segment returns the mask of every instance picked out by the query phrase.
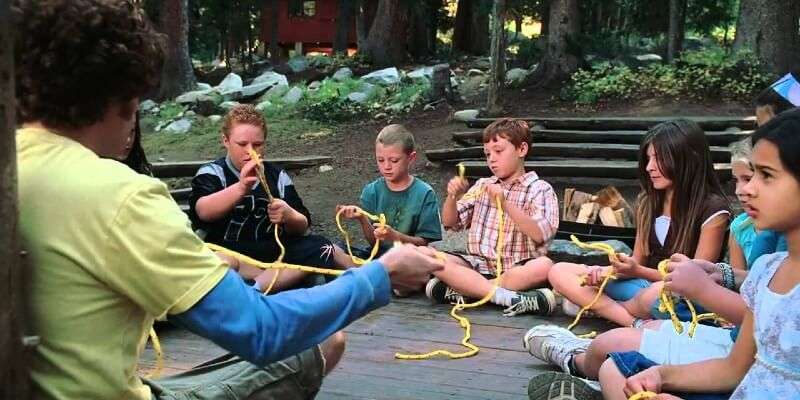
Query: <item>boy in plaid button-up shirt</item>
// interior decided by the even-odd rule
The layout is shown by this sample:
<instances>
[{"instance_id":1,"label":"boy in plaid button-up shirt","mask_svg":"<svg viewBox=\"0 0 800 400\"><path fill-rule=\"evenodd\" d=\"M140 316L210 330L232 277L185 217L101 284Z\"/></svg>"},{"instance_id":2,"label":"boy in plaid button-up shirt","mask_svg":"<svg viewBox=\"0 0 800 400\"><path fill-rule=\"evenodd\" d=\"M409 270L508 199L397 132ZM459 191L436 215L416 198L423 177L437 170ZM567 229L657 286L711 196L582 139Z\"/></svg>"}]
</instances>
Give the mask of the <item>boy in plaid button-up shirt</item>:
<instances>
[{"instance_id":1,"label":"boy in plaid button-up shirt","mask_svg":"<svg viewBox=\"0 0 800 400\"><path fill-rule=\"evenodd\" d=\"M540 179L534 171L525 173L524 160L529 148L529 127L523 120L500 119L486 128L483 135L484 149L493 177L478 180L469 190L467 181L455 176L448 184L448 195L442 210L442 222L447 229L455 230L468 229L467 254L449 254L444 270L437 272L425 290L429 297L440 302L455 302L464 297L481 298L491 291L498 261L502 263L501 285L490 300L494 303L506 307L503 314L510 316L522 313L550 314L556 306L553 292L548 289L539 289L523 292L546 283L549 270L553 263L546 255L548 246L555 234L559 221L557 197L549 183ZM501 203L504 215L503 246L498 252L499 225L497 198Z\"/></svg>"}]
</instances>

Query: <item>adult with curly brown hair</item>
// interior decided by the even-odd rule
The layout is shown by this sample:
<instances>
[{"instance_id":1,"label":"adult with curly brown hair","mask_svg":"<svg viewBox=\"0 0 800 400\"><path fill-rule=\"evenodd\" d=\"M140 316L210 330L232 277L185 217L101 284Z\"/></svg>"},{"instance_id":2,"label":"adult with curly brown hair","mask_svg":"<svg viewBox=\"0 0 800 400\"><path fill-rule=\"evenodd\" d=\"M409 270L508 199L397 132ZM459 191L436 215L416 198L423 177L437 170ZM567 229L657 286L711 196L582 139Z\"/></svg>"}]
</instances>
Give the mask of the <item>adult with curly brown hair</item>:
<instances>
[{"instance_id":1,"label":"adult with curly brown hair","mask_svg":"<svg viewBox=\"0 0 800 400\"><path fill-rule=\"evenodd\" d=\"M12 4L18 113L23 126L17 132L20 227L32 260L30 293L31 325L43 340L33 354L31 374L36 399L213 399L311 398L318 391L323 374L331 369L343 352L343 336L335 333L355 319L389 302L391 287L422 287L431 272L443 267L430 250L410 246L400 247L358 270L349 271L328 285L264 296L247 285L191 232L189 221L170 197L166 185L113 160L124 156L134 124L139 98L158 84L163 55L159 35L150 27L142 13L128 0L14 0ZM155 318L168 315L169 319L214 342L237 356L159 381L144 381L136 376L136 365Z\"/></svg>"}]
</instances>

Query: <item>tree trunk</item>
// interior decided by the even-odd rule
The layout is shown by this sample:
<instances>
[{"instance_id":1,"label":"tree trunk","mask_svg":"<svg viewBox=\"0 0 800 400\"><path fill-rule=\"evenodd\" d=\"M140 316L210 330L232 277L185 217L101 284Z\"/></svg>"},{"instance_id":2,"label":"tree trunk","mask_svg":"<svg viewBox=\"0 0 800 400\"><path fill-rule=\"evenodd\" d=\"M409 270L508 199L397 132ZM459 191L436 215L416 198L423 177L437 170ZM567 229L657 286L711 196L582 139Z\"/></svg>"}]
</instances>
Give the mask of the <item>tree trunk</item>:
<instances>
[{"instance_id":1,"label":"tree trunk","mask_svg":"<svg viewBox=\"0 0 800 400\"><path fill-rule=\"evenodd\" d=\"M167 38L165 61L162 72L162 77L158 97L162 99L170 99L195 88L196 82L188 48L188 0L164 0L161 9L161 27Z\"/></svg>"},{"instance_id":2,"label":"tree trunk","mask_svg":"<svg viewBox=\"0 0 800 400\"><path fill-rule=\"evenodd\" d=\"M466 53L476 55L485 55L489 49L489 15L487 5L484 0L459 0L457 8L454 26L453 41L453 49Z\"/></svg>"},{"instance_id":3,"label":"tree trunk","mask_svg":"<svg viewBox=\"0 0 800 400\"><path fill-rule=\"evenodd\" d=\"M667 56L666 58L668 63L672 63L679 58L681 52L685 29L685 22L686 16L685 12L686 8L686 0L669 0L669 26L668 37Z\"/></svg>"},{"instance_id":4,"label":"tree trunk","mask_svg":"<svg viewBox=\"0 0 800 400\"><path fill-rule=\"evenodd\" d=\"M337 21L336 30L333 45L333 52L337 54L345 54L346 56L348 45L350 32L352 25L354 10L354 0L339 0L339 13Z\"/></svg>"},{"instance_id":5,"label":"tree trunk","mask_svg":"<svg viewBox=\"0 0 800 400\"><path fill-rule=\"evenodd\" d=\"M270 19L271 23L270 36L270 45L269 49L270 57L270 61L273 66L277 65L280 61L280 55L281 55L278 42L279 36L279 0L271 0L270 11Z\"/></svg>"},{"instance_id":6,"label":"tree trunk","mask_svg":"<svg viewBox=\"0 0 800 400\"><path fill-rule=\"evenodd\" d=\"M532 83L536 86L544 86L556 81L562 80L577 70L580 64L580 50L576 41L580 31L580 16L577 0L552 0L550 4L549 29L548 29L545 55L534 73L530 75L527 81Z\"/></svg>"},{"instance_id":7,"label":"tree trunk","mask_svg":"<svg viewBox=\"0 0 800 400\"><path fill-rule=\"evenodd\" d=\"M493 117L502 114L502 107L499 102L500 93L503 87L505 76L505 49L506 45L505 30L505 22L506 4L505 0L495 0L493 9L492 20L491 55L491 69L485 110L487 115Z\"/></svg>"},{"instance_id":8,"label":"tree trunk","mask_svg":"<svg viewBox=\"0 0 800 400\"><path fill-rule=\"evenodd\" d=\"M396 65L406 60L406 40L408 36L408 5L406 0L379 0L378 8L366 41L361 51L371 60L373 64L380 67Z\"/></svg>"},{"instance_id":9,"label":"tree trunk","mask_svg":"<svg viewBox=\"0 0 800 400\"><path fill-rule=\"evenodd\" d=\"M15 143L15 94L12 28L10 18L9 2L4 1L0 3L0 221L0 257L3 261L3 265L0 269L0 328L0 387L0 399L30 399L28 359L23 340L25 316L25 297L26 289L19 249L18 227L16 150Z\"/></svg>"},{"instance_id":10,"label":"tree trunk","mask_svg":"<svg viewBox=\"0 0 800 400\"><path fill-rule=\"evenodd\" d=\"M734 50L741 50L748 49L753 51L759 60L763 62L770 71L779 74L786 73L800 64L800 36L798 32L798 7L795 3L796 0L741 0L734 42Z\"/></svg>"},{"instance_id":11,"label":"tree trunk","mask_svg":"<svg viewBox=\"0 0 800 400\"><path fill-rule=\"evenodd\" d=\"M429 0L409 9L409 39L408 48L409 52L414 59L419 59L433 55L435 44L435 35L431 35L431 31L436 29L436 24L435 15L430 12L434 7L433 2Z\"/></svg>"},{"instance_id":12,"label":"tree trunk","mask_svg":"<svg viewBox=\"0 0 800 400\"><path fill-rule=\"evenodd\" d=\"M542 20L541 22L540 35L546 35L548 31L550 23L550 0L542 0L540 3L540 15Z\"/></svg>"},{"instance_id":13,"label":"tree trunk","mask_svg":"<svg viewBox=\"0 0 800 400\"><path fill-rule=\"evenodd\" d=\"M354 0L356 3L356 24L357 46L360 50L365 43L367 39L368 33L368 28L365 19L364 5L362 0Z\"/></svg>"}]
</instances>

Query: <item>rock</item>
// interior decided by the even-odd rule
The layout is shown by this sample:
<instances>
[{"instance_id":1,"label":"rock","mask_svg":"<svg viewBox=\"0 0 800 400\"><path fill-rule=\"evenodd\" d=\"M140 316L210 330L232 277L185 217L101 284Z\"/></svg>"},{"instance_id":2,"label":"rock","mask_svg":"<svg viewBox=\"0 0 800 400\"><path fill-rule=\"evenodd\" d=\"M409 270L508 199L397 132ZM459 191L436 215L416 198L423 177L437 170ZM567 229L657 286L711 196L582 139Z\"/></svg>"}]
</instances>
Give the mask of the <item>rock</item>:
<instances>
[{"instance_id":1,"label":"rock","mask_svg":"<svg viewBox=\"0 0 800 400\"><path fill-rule=\"evenodd\" d=\"M352 77L353 73L351 69L347 67L342 67L335 72L332 77L335 81L343 81L348 79Z\"/></svg>"},{"instance_id":2,"label":"rock","mask_svg":"<svg viewBox=\"0 0 800 400\"><path fill-rule=\"evenodd\" d=\"M328 172L333 170L333 167L329 165L321 165L319 168L319 172L321 173Z\"/></svg>"},{"instance_id":3,"label":"rock","mask_svg":"<svg viewBox=\"0 0 800 400\"><path fill-rule=\"evenodd\" d=\"M485 76L486 74L486 72L482 70L472 68L474 69L469 69L466 74L466 76Z\"/></svg>"},{"instance_id":4,"label":"rock","mask_svg":"<svg viewBox=\"0 0 800 400\"><path fill-rule=\"evenodd\" d=\"M485 85L488 80L488 75L474 75L466 78L459 86L459 92L465 95L470 96L478 92L483 85Z\"/></svg>"},{"instance_id":5,"label":"rock","mask_svg":"<svg viewBox=\"0 0 800 400\"><path fill-rule=\"evenodd\" d=\"M245 100L252 99L260 95L270 88L276 84L263 81L262 83L252 84L241 88L240 93L241 98Z\"/></svg>"},{"instance_id":6,"label":"rock","mask_svg":"<svg viewBox=\"0 0 800 400\"><path fill-rule=\"evenodd\" d=\"M175 98L175 102L179 104L189 104L197 102L198 98L199 98L212 92L209 90L200 90L196 91L193 91L182 94Z\"/></svg>"},{"instance_id":7,"label":"rock","mask_svg":"<svg viewBox=\"0 0 800 400\"><path fill-rule=\"evenodd\" d=\"M384 119L388 117L388 114L384 113L377 113L374 117L374 119Z\"/></svg>"},{"instance_id":8,"label":"rock","mask_svg":"<svg viewBox=\"0 0 800 400\"><path fill-rule=\"evenodd\" d=\"M481 58L476 58L472 63L472 68L484 70L489 70L491 67L491 61L490 57L479 57Z\"/></svg>"},{"instance_id":9,"label":"rock","mask_svg":"<svg viewBox=\"0 0 800 400\"><path fill-rule=\"evenodd\" d=\"M272 101L271 103L268 99L257 104L255 107L256 110L262 112L268 108L272 106Z\"/></svg>"},{"instance_id":10,"label":"rock","mask_svg":"<svg viewBox=\"0 0 800 400\"><path fill-rule=\"evenodd\" d=\"M505 79L506 82L511 85L516 85L522 83L528 75L529 71L525 69L519 68L514 68L506 72Z\"/></svg>"},{"instance_id":11,"label":"rock","mask_svg":"<svg viewBox=\"0 0 800 400\"><path fill-rule=\"evenodd\" d=\"M303 96L303 90L296 86L290 89L282 98L285 104L295 104L301 100Z\"/></svg>"},{"instance_id":12,"label":"rock","mask_svg":"<svg viewBox=\"0 0 800 400\"><path fill-rule=\"evenodd\" d=\"M279 84L272 87L263 95L262 94L261 100L271 100L279 98L283 96L289 89L288 85Z\"/></svg>"},{"instance_id":13,"label":"rock","mask_svg":"<svg viewBox=\"0 0 800 400\"><path fill-rule=\"evenodd\" d=\"M243 83L242 78L238 75L234 73L229 73L216 88L217 91L223 95L229 94L240 91L243 87Z\"/></svg>"},{"instance_id":14,"label":"rock","mask_svg":"<svg viewBox=\"0 0 800 400\"><path fill-rule=\"evenodd\" d=\"M309 65L308 61L305 56L296 56L291 58L287 63L288 67L295 73L299 73L307 70Z\"/></svg>"},{"instance_id":15,"label":"rock","mask_svg":"<svg viewBox=\"0 0 800 400\"><path fill-rule=\"evenodd\" d=\"M479 115L479 110L473 109L464 110L458 111L454 113L454 119L457 121L466 122L474 119Z\"/></svg>"},{"instance_id":16,"label":"rock","mask_svg":"<svg viewBox=\"0 0 800 400\"><path fill-rule=\"evenodd\" d=\"M375 71L361 77L362 80L373 84L386 85L391 85L396 84L400 82L400 78L399 71L394 67L384 69Z\"/></svg>"},{"instance_id":17,"label":"rock","mask_svg":"<svg viewBox=\"0 0 800 400\"><path fill-rule=\"evenodd\" d=\"M423 111L431 111L436 109L436 107L432 104L427 104L423 107Z\"/></svg>"},{"instance_id":18,"label":"rock","mask_svg":"<svg viewBox=\"0 0 800 400\"><path fill-rule=\"evenodd\" d=\"M358 104L366 102L369 96L366 94L362 92L351 92L347 97L347 99Z\"/></svg>"},{"instance_id":19,"label":"rock","mask_svg":"<svg viewBox=\"0 0 800 400\"><path fill-rule=\"evenodd\" d=\"M222 111L219 105L223 100L222 96L212 91L211 93L204 95L199 96L196 100L192 107L194 111L201 115L211 115L220 113Z\"/></svg>"},{"instance_id":20,"label":"rock","mask_svg":"<svg viewBox=\"0 0 800 400\"><path fill-rule=\"evenodd\" d=\"M601 251L593 250L585 250L580 248L570 241L566 240L556 239L551 244L548 251L548 256L555 262L567 262L590 265L599 265L604 266L609 265L609 260L607 254ZM629 246L622 242L617 240L609 240L601 242L611 245L617 253L631 254L632 252Z\"/></svg>"},{"instance_id":21,"label":"rock","mask_svg":"<svg viewBox=\"0 0 800 400\"><path fill-rule=\"evenodd\" d=\"M226 102L222 102L219 106L223 109L227 111L228 111L237 106L241 104L240 103L235 101L224 101Z\"/></svg>"},{"instance_id":22,"label":"rock","mask_svg":"<svg viewBox=\"0 0 800 400\"><path fill-rule=\"evenodd\" d=\"M157 106L153 108L152 107L151 112L154 114L158 114L160 110L161 109Z\"/></svg>"},{"instance_id":23,"label":"rock","mask_svg":"<svg viewBox=\"0 0 800 400\"><path fill-rule=\"evenodd\" d=\"M152 109L157 107L157 103L153 101L148 99L149 100L142 101L139 106L139 110L142 112L147 112L152 110Z\"/></svg>"},{"instance_id":24,"label":"rock","mask_svg":"<svg viewBox=\"0 0 800 400\"><path fill-rule=\"evenodd\" d=\"M413 80L417 80L426 79L431 80L433 72L433 67L427 66L429 67L425 67L419 68L407 74L407 76Z\"/></svg>"},{"instance_id":25,"label":"rock","mask_svg":"<svg viewBox=\"0 0 800 400\"><path fill-rule=\"evenodd\" d=\"M319 81L313 81L306 87L310 90L317 90L323 84Z\"/></svg>"},{"instance_id":26,"label":"rock","mask_svg":"<svg viewBox=\"0 0 800 400\"><path fill-rule=\"evenodd\" d=\"M268 83L271 85L281 85L288 86L288 81L285 75L272 71L266 71L257 77L252 81L251 85L254 85L264 83Z\"/></svg>"},{"instance_id":27,"label":"rock","mask_svg":"<svg viewBox=\"0 0 800 400\"><path fill-rule=\"evenodd\" d=\"M213 87L209 84L201 82L198 82L197 85L197 89L200 90L211 90Z\"/></svg>"},{"instance_id":28,"label":"rock","mask_svg":"<svg viewBox=\"0 0 800 400\"><path fill-rule=\"evenodd\" d=\"M366 82L362 82L360 86L360 92L366 94L368 98L369 97L373 95L376 92L377 88L376 86Z\"/></svg>"},{"instance_id":29,"label":"rock","mask_svg":"<svg viewBox=\"0 0 800 400\"><path fill-rule=\"evenodd\" d=\"M192 121L187 118L182 118L175 121L166 126L164 129L165 132L182 134L188 132L192 125Z\"/></svg>"},{"instance_id":30,"label":"rock","mask_svg":"<svg viewBox=\"0 0 800 400\"><path fill-rule=\"evenodd\" d=\"M189 110L182 115L185 117L194 117L198 114L195 111Z\"/></svg>"},{"instance_id":31,"label":"rock","mask_svg":"<svg viewBox=\"0 0 800 400\"><path fill-rule=\"evenodd\" d=\"M215 123L221 120L222 118L222 116L218 115L209 115L207 119L211 122Z\"/></svg>"},{"instance_id":32,"label":"rock","mask_svg":"<svg viewBox=\"0 0 800 400\"><path fill-rule=\"evenodd\" d=\"M659 55L655 54L641 54L643 55L638 55L634 57L639 61L644 62L661 62L663 58Z\"/></svg>"},{"instance_id":33,"label":"rock","mask_svg":"<svg viewBox=\"0 0 800 400\"><path fill-rule=\"evenodd\" d=\"M650 65L659 64L662 62L661 56L657 54L643 54L639 55L631 56L623 59L624 63L629 66L635 68L645 67Z\"/></svg>"}]
</instances>

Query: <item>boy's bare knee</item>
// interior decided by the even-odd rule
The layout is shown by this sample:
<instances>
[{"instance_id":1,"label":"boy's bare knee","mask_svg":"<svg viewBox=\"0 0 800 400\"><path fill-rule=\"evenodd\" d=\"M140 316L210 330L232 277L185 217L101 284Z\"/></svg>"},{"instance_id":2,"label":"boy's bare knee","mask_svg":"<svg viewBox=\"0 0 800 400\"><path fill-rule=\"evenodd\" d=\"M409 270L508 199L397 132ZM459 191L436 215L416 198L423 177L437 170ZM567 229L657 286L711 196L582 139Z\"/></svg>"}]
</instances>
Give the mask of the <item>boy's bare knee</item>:
<instances>
[{"instance_id":1,"label":"boy's bare knee","mask_svg":"<svg viewBox=\"0 0 800 400\"><path fill-rule=\"evenodd\" d=\"M325 375L331 372L336 366L340 360L346 348L346 338L344 332L338 331L332 335L321 344L321 349L325 362Z\"/></svg>"}]
</instances>

